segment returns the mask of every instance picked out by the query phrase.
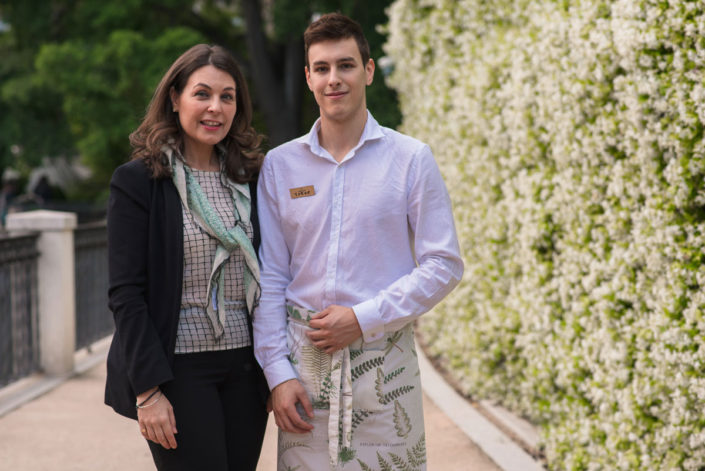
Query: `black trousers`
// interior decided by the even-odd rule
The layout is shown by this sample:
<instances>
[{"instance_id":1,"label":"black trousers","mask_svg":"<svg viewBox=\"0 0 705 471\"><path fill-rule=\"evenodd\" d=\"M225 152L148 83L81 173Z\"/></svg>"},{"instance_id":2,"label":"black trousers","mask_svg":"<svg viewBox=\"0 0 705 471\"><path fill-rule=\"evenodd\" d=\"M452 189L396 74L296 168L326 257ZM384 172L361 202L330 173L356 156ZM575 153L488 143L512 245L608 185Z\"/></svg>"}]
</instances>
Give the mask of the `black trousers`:
<instances>
[{"instance_id":1,"label":"black trousers","mask_svg":"<svg viewBox=\"0 0 705 471\"><path fill-rule=\"evenodd\" d=\"M262 389L262 374L254 357L252 346L238 349L175 355L173 380L160 386L173 407L178 433L176 434L177 448L169 451L158 444L148 441L158 471L255 471L260 453L268 415L266 411L266 397Z\"/></svg>"}]
</instances>

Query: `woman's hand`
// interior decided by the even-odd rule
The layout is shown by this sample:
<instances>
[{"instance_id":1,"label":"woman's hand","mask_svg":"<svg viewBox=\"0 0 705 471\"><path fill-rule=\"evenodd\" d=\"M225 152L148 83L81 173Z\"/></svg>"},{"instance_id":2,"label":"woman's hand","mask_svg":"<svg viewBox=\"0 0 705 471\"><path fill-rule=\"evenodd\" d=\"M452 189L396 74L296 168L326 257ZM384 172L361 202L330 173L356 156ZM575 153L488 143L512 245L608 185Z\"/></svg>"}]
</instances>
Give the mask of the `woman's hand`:
<instances>
[{"instance_id":1,"label":"woman's hand","mask_svg":"<svg viewBox=\"0 0 705 471\"><path fill-rule=\"evenodd\" d=\"M177 432L176 424L172 406L166 396L161 392L157 392L157 394L145 404L141 407L137 409L138 422L143 437L162 446L167 449L175 449L177 446L175 435ZM154 388L137 396L137 403L139 404L146 400L150 394L154 392Z\"/></svg>"}]
</instances>

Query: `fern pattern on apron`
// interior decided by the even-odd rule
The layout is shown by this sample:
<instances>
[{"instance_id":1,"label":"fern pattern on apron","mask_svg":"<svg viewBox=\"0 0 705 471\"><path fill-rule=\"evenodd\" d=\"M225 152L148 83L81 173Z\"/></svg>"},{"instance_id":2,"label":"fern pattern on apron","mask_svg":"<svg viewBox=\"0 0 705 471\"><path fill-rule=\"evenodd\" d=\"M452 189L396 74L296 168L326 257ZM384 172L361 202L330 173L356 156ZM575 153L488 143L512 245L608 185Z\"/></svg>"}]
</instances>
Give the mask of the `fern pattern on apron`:
<instances>
[{"instance_id":1,"label":"fern pattern on apron","mask_svg":"<svg viewBox=\"0 0 705 471\"><path fill-rule=\"evenodd\" d=\"M309 420L301 410L301 415L314 426L314 430L303 435L279 431L278 471L309 470L426 471L426 457L421 388L417 355L415 348L413 328L410 324L398 331L389 333L376 342L366 343L359 339L348 347L331 355L327 354L313 345L305 334L310 328L307 324L316 312L287 304L288 321L287 341L290 352L289 358L314 407L314 418Z\"/></svg>"}]
</instances>

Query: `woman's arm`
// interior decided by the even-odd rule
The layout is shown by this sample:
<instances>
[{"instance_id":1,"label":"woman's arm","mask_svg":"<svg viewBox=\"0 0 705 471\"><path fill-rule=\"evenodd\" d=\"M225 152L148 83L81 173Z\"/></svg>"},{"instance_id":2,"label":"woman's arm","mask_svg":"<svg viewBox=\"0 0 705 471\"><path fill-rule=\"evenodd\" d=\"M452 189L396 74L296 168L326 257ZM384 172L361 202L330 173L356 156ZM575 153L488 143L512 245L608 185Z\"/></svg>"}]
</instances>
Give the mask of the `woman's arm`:
<instances>
[{"instance_id":1,"label":"woman's arm","mask_svg":"<svg viewBox=\"0 0 705 471\"><path fill-rule=\"evenodd\" d=\"M157 386L171 379L173 375L159 335L149 314L147 302L150 204L152 183L144 165L139 162L132 162L117 168L111 181L108 208L109 300L120 341L121 352L129 380L136 397L137 416L141 432L144 437L169 449L177 446L174 435L177 431L172 405Z\"/></svg>"},{"instance_id":2,"label":"woman's arm","mask_svg":"<svg viewBox=\"0 0 705 471\"><path fill-rule=\"evenodd\" d=\"M146 298L148 281L147 277L148 241L151 183L146 167L140 162L132 162L117 168L111 181L108 208L109 303L119 337L122 356L130 383L135 394L140 394L172 378L171 368L159 335L149 314Z\"/></svg>"}]
</instances>

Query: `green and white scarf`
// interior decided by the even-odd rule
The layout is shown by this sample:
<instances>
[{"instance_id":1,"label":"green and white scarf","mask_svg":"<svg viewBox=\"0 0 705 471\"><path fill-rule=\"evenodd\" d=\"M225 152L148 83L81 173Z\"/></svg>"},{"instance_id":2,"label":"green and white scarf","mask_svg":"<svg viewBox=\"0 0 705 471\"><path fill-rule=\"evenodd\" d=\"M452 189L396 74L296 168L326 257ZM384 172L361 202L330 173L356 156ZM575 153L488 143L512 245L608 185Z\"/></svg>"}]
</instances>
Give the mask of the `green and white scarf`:
<instances>
[{"instance_id":1,"label":"green and white scarf","mask_svg":"<svg viewBox=\"0 0 705 471\"><path fill-rule=\"evenodd\" d=\"M209 280L207 293L208 301L206 312L212 326L215 338L218 339L223 335L226 315L224 297L225 270L224 265L232 253L240 249L245 259L244 279L247 309L250 317L259 300L260 292L259 280L260 276L258 260L252 243L239 221L249 221L251 210L250 190L248 185L235 183L228 179L224 171L224 160L220 159L221 165L220 179L223 185L230 190L233 199L235 219L239 222L232 229L227 229L223 222L209 202L206 195L188 166L184 165L184 158L170 146L166 145L161 149L169 159L172 170L172 178L184 207L192 216L195 222L212 237L216 239L218 243Z\"/></svg>"}]
</instances>

